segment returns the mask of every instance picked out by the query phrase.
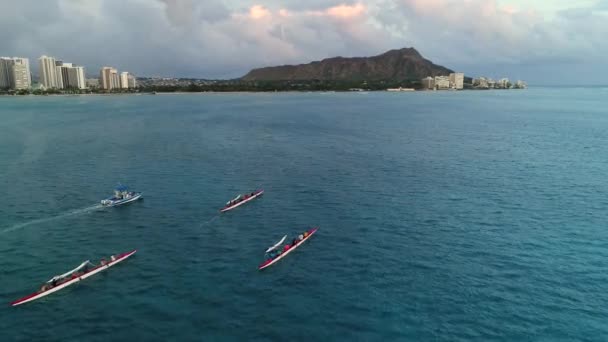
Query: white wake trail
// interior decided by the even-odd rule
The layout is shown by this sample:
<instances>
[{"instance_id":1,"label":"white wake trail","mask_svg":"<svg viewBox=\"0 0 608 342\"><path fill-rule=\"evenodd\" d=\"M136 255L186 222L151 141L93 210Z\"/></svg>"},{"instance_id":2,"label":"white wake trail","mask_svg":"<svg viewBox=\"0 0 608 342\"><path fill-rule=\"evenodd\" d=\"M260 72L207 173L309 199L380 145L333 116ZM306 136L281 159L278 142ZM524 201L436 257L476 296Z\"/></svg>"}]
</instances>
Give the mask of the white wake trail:
<instances>
[{"instance_id":1,"label":"white wake trail","mask_svg":"<svg viewBox=\"0 0 608 342\"><path fill-rule=\"evenodd\" d=\"M37 219L26 222L20 223L4 229L0 230L0 234L11 232L25 228L29 226L45 223L69 217L87 213L95 210L102 209L102 204L96 205L84 208L72 210L61 214L49 217Z\"/></svg>"},{"instance_id":2,"label":"white wake trail","mask_svg":"<svg viewBox=\"0 0 608 342\"><path fill-rule=\"evenodd\" d=\"M200 226L201 228L207 225L208 225L213 222L220 217L218 216L220 215L215 215L215 216L208 220L201 223Z\"/></svg>"}]
</instances>

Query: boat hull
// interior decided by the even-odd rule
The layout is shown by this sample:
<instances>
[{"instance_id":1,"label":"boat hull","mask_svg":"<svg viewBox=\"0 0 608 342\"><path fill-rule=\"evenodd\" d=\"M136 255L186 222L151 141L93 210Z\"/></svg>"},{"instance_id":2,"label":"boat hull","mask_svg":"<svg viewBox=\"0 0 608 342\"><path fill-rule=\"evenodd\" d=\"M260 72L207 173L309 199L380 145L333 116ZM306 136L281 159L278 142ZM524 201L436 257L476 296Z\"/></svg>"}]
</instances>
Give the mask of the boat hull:
<instances>
[{"instance_id":1,"label":"boat hull","mask_svg":"<svg viewBox=\"0 0 608 342\"><path fill-rule=\"evenodd\" d=\"M16 306L24 304L44 297L70 286L96 274L106 270L111 267L125 260L137 252L134 250L129 252L118 255L115 260L110 262L105 265L101 265L94 268L89 271L81 276L70 280L66 282L56 286L46 291L38 293L38 292L22 298L11 303L11 306Z\"/></svg>"},{"instance_id":2,"label":"boat hull","mask_svg":"<svg viewBox=\"0 0 608 342\"><path fill-rule=\"evenodd\" d=\"M143 193L138 193L132 197L128 199L120 200L116 200L116 201L109 199L102 201L102 205L108 207L110 207L122 205L138 200L142 197ZM104 201L106 201L111 201L108 203Z\"/></svg>"},{"instance_id":3,"label":"boat hull","mask_svg":"<svg viewBox=\"0 0 608 342\"><path fill-rule=\"evenodd\" d=\"M229 207L226 207L220 210L221 213L229 211L234 209L240 206L257 198L263 195L264 191L265 190L261 190L257 192L252 196L244 200Z\"/></svg>"},{"instance_id":4,"label":"boat hull","mask_svg":"<svg viewBox=\"0 0 608 342\"><path fill-rule=\"evenodd\" d=\"M316 227L308 231L309 235L299 242L294 246L293 246L274 259L268 260L261 264L258 268L258 270L262 270L266 268L271 266L286 256L305 242L318 231L318 227Z\"/></svg>"}]
</instances>

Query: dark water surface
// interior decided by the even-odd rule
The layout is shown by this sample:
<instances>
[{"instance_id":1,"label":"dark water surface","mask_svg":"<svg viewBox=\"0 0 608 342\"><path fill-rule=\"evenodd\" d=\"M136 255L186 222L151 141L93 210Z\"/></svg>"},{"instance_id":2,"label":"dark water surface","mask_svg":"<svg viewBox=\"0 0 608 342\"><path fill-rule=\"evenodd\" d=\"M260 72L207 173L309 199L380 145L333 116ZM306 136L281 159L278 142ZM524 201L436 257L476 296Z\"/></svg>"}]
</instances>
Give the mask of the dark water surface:
<instances>
[{"instance_id":1,"label":"dark water surface","mask_svg":"<svg viewBox=\"0 0 608 342\"><path fill-rule=\"evenodd\" d=\"M275 341L435 341L608 340L608 228L608 91L604 89L532 89L525 91L415 93L246 94L0 98L0 303L0 341L168 341L258 340ZM42 282L83 262L137 248L137 255L114 268L36 302L12 309L8 303L37 289ZM320 225L318 234L264 273L257 271L264 249L285 234L293 235L312 225ZM120 208L102 209L94 207L119 181L145 193L144 200ZM219 217L218 208L235 194L264 187L265 197Z\"/></svg>"}]
</instances>

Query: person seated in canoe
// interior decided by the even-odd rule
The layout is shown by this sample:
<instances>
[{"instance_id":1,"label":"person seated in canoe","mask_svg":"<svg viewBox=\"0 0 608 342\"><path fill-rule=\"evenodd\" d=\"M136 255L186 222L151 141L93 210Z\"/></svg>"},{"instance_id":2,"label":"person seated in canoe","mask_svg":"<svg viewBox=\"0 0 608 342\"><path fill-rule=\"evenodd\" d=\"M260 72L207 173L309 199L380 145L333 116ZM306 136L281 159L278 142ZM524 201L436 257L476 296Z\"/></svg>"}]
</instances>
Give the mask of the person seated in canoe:
<instances>
[{"instance_id":1,"label":"person seated in canoe","mask_svg":"<svg viewBox=\"0 0 608 342\"><path fill-rule=\"evenodd\" d=\"M115 261L116 259L117 258L113 255L111 255L110 259L112 260L110 261Z\"/></svg>"},{"instance_id":2,"label":"person seated in canoe","mask_svg":"<svg viewBox=\"0 0 608 342\"><path fill-rule=\"evenodd\" d=\"M268 253L267 254L268 259L272 260L279 256L281 253L281 251L279 250L273 250Z\"/></svg>"},{"instance_id":3,"label":"person seated in canoe","mask_svg":"<svg viewBox=\"0 0 608 342\"><path fill-rule=\"evenodd\" d=\"M303 233L302 235L301 233L298 237L298 240L301 241L304 239Z\"/></svg>"},{"instance_id":4,"label":"person seated in canoe","mask_svg":"<svg viewBox=\"0 0 608 342\"><path fill-rule=\"evenodd\" d=\"M270 259L274 259L275 258L279 255L279 251L275 250L274 250L270 252L268 256L269 256Z\"/></svg>"},{"instance_id":5,"label":"person seated in canoe","mask_svg":"<svg viewBox=\"0 0 608 342\"><path fill-rule=\"evenodd\" d=\"M105 266L107 263L108 262L104 259L106 258L102 258L100 262L101 266Z\"/></svg>"},{"instance_id":6,"label":"person seated in canoe","mask_svg":"<svg viewBox=\"0 0 608 342\"><path fill-rule=\"evenodd\" d=\"M304 238L305 238L309 235L308 231L305 231L303 234Z\"/></svg>"}]
</instances>

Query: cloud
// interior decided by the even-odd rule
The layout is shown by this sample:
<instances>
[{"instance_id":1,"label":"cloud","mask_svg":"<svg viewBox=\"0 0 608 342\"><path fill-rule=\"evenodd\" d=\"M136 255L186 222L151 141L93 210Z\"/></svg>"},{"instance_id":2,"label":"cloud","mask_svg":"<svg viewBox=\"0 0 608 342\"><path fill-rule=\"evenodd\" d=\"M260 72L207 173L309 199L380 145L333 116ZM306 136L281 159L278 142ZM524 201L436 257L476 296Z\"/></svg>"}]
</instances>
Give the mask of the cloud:
<instances>
[{"instance_id":1,"label":"cloud","mask_svg":"<svg viewBox=\"0 0 608 342\"><path fill-rule=\"evenodd\" d=\"M362 16L366 12L366 8L362 3L358 3L354 5L342 5L334 6L329 8L324 12L329 16L337 18L350 18Z\"/></svg>"},{"instance_id":2,"label":"cloud","mask_svg":"<svg viewBox=\"0 0 608 342\"><path fill-rule=\"evenodd\" d=\"M260 5L255 5L250 8L249 12L249 16L253 19L259 19L266 18L271 16L270 11L264 7Z\"/></svg>"},{"instance_id":3,"label":"cloud","mask_svg":"<svg viewBox=\"0 0 608 342\"><path fill-rule=\"evenodd\" d=\"M473 75L490 71L519 75L528 79L543 78L553 70L560 70L569 65L575 68L583 65L588 69L596 65L597 73L586 72L584 79L595 76L599 82L607 77L602 61L608 50L603 38L608 34L606 3L585 1L575 4L560 0L559 7L553 2L539 0L532 6L521 0L312 0L303 1L267 0L237 0L229 2L218 0L74 0L18 1L0 0L1 7L13 10L0 12L0 40L5 54L26 56L35 59L43 53L86 66L88 74L95 74L101 65L110 65L142 75L186 76L215 78L240 76L253 67L291 63L301 63L338 55L349 56L377 54L389 49L412 45L433 61ZM565 79L574 79L577 75L571 71Z\"/></svg>"}]
</instances>

